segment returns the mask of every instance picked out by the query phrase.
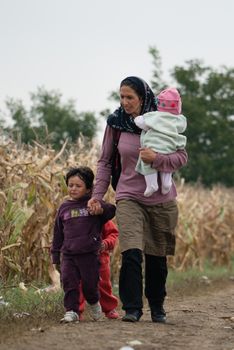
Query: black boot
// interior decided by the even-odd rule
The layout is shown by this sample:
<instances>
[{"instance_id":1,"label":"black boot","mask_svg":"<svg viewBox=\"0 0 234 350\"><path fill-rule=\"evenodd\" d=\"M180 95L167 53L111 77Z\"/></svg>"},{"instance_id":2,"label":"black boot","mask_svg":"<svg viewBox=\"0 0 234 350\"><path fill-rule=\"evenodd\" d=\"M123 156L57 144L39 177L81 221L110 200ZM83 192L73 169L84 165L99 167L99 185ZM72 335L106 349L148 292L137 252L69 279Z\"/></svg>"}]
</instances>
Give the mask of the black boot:
<instances>
[{"instance_id":1,"label":"black boot","mask_svg":"<svg viewBox=\"0 0 234 350\"><path fill-rule=\"evenodd\" d=\"M133 310L127 310L125 316L123 316L122 321L127 322L135 322L139 321L141 316L143 315L142 310L137 310L131 309Z\"/></svg>"},{"instance_id":2,"label":"black boot","mask_svg":"<svg viewBox=\"0 0 234 350\"><path fill-rule=\"evenodd\" d=\"M166 313L162 305L157 307L156 306L152 307L151 310L151 316L152 322L165 323L166 321Z\"/></svg>"}]
</instances>

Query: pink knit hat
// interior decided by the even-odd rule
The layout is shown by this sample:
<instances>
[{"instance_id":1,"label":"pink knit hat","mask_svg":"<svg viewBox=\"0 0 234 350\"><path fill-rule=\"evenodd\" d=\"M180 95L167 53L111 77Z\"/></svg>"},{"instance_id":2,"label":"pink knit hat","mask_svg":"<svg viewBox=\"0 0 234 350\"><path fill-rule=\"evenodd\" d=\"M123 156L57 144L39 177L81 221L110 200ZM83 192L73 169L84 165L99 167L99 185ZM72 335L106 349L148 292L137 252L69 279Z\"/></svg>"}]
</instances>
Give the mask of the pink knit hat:
<instances>
[{"instance_id":1,"label":"pink knit hat","mask_svg":"<svg viewBox=\"0 0 234 350\"><path fill-rule=\"evenodd\" d=\"M157 97L157 110L163 112L168 112L177 115L181 113L181 110L182 104L180 95L177 89L173 88L168 88L164 90L160 92L160 93Z\"/></svg>"}]
</instances>

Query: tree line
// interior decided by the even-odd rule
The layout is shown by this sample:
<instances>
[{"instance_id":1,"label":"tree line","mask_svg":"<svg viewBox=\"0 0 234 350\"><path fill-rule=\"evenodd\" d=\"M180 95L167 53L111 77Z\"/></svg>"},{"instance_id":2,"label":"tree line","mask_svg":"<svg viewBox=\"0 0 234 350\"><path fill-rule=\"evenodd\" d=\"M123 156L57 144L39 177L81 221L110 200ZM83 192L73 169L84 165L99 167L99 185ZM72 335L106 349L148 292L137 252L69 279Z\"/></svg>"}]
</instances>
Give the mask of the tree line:
<instances>
[{"instance_id":1,"label":"tree line","mask_svg":"<svg viewBox=\"0 0 234 350\"><path fill-rule=\"evenodd\" d=\"M200 182L207 186L219 183L229 186L234 186L234 68L223 66L215 68L206 65L200 60L194 60L186 61L184 65L173 67L170 73L170 83L163 80L162 64L160 54L156 47L149 47L149 53L152 58L153 69L150 84L155 94L168 85L177 87L181 94L183 103L183 114L187 117L188 125L185 135L187 136L187 149L189 156L189 161L187 166L180 170L180 174L188 182ZM32 143L34 139L39 142L49 144L56 149L60 148L66 138L73 144L82 134L89 142L97 135L97 118L93 112L77 112L74 101L62 102L62 94L57 91L48 91L44 88L38 88L36 92L30 95L31 106L27 109L22 101L10 98L6 102L6 108L11 121L11 126L6 125L6 119L2 111L0 115L0 126L3 131L11 135L11 137L24 143ZM113 99L118 98L118 92L113 92L108 98ZM100 115L107 116L108 110L100 112Z\"/></svg>"}]
</instances>

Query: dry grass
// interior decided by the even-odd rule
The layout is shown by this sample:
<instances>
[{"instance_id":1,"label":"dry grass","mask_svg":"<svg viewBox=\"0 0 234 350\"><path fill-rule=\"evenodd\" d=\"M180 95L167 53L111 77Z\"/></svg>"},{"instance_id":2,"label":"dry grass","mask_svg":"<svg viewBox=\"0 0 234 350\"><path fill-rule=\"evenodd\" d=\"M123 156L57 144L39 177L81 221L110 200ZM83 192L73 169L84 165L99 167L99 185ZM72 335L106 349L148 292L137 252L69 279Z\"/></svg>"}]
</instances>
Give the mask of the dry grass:
<instances>
[{"instance_id":1,"label":"dry grass","mask_svg":"<svg viewBox=\"0 0 234 350\"><path fill-rule=\"evenodd\" d=\"M65 144L58 154L48 146L36 144L32 147L18 146L14 142L1 140L0 145L0 198L1 202L0 211L0 272L2 279L6 280L9 276L17 276L25 281L36 280L45 280L49 278L48 269L50 263L49 254L49 248L51 243L53 223L56 210L66 194L66 188L63 177L69 167L80 165L88 165L95 171L99 148L94 144L86 145L83 139L69 151ZM202 269L205 261L208 257L216 265L229 265L234 249L234 209L232 204L233 190L217 186L210 190L197 186L193 187L182 183L178 184L180 217L177 232L177 252L175 257L170 259L171 267L181 270L197 266ZM112 275L116 276L119 270L120 258L119 250L117 246L112 256ZM105 198L114 203L114 194L110 188Z\"/></svg>"},{"instance_id":2,"label":"dry grass","mask_svg":"<svg viewBox=\"0 0 234 350\"><path fill-rule=\"evenodd\" d=\"M214 186L211 190L198 186L192 186L180 184L178 187L179 222L177 232L177 251L172 263L176 268L182 270L188 267L198 267L202 269L207 258L215 265L230 265L232 256L234 251L234 233L233 229L234 219L234 210L233 205L234 189L230 189L220 186Z\"/></svg>"}]
</instances>

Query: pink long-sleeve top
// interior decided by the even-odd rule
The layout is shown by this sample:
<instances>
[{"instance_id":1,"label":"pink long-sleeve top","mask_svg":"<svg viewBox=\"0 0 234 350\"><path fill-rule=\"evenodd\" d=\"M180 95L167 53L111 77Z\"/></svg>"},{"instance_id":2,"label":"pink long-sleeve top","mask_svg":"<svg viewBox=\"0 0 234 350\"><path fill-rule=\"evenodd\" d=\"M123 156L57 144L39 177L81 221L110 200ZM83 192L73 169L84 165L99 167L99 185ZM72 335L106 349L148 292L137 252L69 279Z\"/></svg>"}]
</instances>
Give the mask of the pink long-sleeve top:
<instances>
[{"instance_id":1,"label":"pink long-sleeve top","mask_svg":"<svg viewBox=\"0 0 234 350\"><path fill-rule=\"evenodd\" d=\"M159 190L149 197L145 197L144 193L146 185L144 176L136 172L135 169L139 154L140 142L140 135L126 132L121 132L118 145L118 149L121 156L122 171L116 190L116 201L123 199L134 199L141 203L148 205L153 205L157 203L163 203L174 199L177 194L174 182L169 193L165 195L161 194L159 178ZM113 148L113 129L107 125L103 140L101 156L98 162L98 166L93 194L93 198L102 199L106 192L110 183L111 171L111 159ZM177 152L169 154L163 154L157 153L154 160L152 167L159 171L169 172L171 173L176 171L187 163L187 154L185 150L178 150Z\"/></svg>"}]
</instances>

